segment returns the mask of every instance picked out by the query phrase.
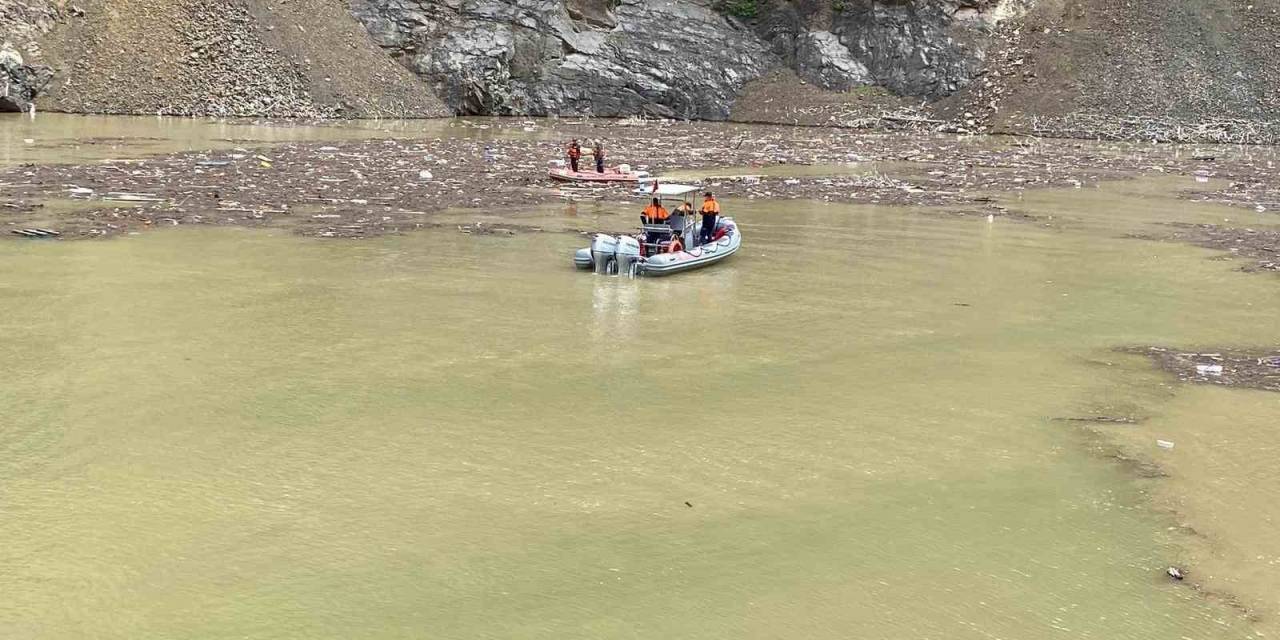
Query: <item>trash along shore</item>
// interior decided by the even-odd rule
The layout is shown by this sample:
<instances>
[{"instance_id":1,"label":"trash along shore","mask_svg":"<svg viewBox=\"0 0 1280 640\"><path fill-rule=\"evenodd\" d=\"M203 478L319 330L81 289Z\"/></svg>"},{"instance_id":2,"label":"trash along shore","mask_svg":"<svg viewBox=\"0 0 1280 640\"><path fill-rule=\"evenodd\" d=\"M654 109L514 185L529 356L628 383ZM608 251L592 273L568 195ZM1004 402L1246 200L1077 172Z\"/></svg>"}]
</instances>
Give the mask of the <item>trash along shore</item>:
<instances>
[{"instance_id":1,"label":"trash along shore","mask_svg":"<svg viewBox=\"0 0 1280 640\"><path fill-rule=\"evenodd\" d=\"M511 231L521 230L520 213L531 206L561 201L631 202L631 186L561 185L547 178L548 163L562 158L568 139L603 140L609 166L623 162L659 177L680 172L680 183L694 181L727 198L809 199L864 204L943 207L950 214L1003 217L1053 224L1018 212L1014 195L1035 188L1090 188L1103 182L1153 174L1188 177L1189 187L1183 197L1265 211L1277 206L1273 188L1277 171L1273 149L1125 144L1027 138L903 133L873 134L834 128L638 120L489 120L483 123L456 120L456 132L438 136L274 144L229 142L229 148L78 163L70 150L71 163L21 165L0 169L0 211L8 238L70 239L108 236L159 227L195 224L284 227L308 236L354 238L404 232L443 224L431 214L447 209L469 209L511 217ZM1274 269L1274 232L1235 234L1212 227L1170 232L1168 239L1213 246L1212 236L1227 235L1264 269Z\"/></svg>"}]
</instances>

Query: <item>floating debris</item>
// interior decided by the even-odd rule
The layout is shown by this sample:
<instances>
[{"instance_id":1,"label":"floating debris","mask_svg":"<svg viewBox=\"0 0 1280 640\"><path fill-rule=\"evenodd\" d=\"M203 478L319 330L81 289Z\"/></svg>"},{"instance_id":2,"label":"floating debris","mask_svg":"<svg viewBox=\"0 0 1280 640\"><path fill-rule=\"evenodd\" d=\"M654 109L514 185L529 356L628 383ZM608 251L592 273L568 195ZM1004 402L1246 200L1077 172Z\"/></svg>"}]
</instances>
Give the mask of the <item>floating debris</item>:
<instances>
[{"instance_id":1,"label":"floating debris","mask_svg":"<svg viewBox=\"0 0 1280 640\"><path fill-rule=\"evenodd\" d=\"M1143 419L1126 416L1109 416L1101 415L1099 416L1069 417L1054 418L1058 421L1077 422L1100 423L1129 424L1139 424Z\"/></svg>"},{"instance_id":2,"label":"floating debris","mask_svg":"<svg viewBox=\"0 0 1280 640\"><path fill-rule=\"evenodd\" d=\"M157 197L154 193L109 192L101 198L104 200L130 202L165 202L164 198Z\"/></svg>"},{"instance_id":3,"label":"floating debris","mask_svg":"<svg viewBox=\"0 0 1280 640\"><path fill-rule=\"evenodd\" d=\"M1141 355L1151 358L1164 370L1174 375L1180 380L1191 383L1209 384L1274 391L1280 391L1280 351L1258 353L1227 350L1218 350L1202 352L1181 351L1162 347L1131 347L1117 350L1121 352Z\"/></svg>"},{"instance_id":4,"label":"floating debris","mask_svg":"<svg viewBox=\"0 0 1280 640\"><path fill-rule=\"evenodd\" d=\"M15 229L11 230L11 234L19 235L24 237L35 238L56 237L61 235L60 232L52 230L40 228L27 228L23 229Z\"/></svg>"},{"instance_id":5,"label":"floating debris","mask_svg":"<svg viewBox=\"0 0 1280 640\"><path fill-rule=\"evenodd\" d=\"M613 157L666 172L680 171L708 175L707 186L724 198L814 199L822 201L917 206L962 205L955 213L993 221L995 217L1028 218L1001 205L1002 194L1035 188L1091 186L1145 171L1190 176L1201 164L1173 147L1140 151L1097 144L1054 145L1033 140L1014 140L977 145L954 136L867 136L856 130L815 127L757 126L726 136L720 124L648 119L538 122L547 136L525 136L522 121L493 124L494 133L482 140L462 137L280 144L238 149L215 155L203 152L75 165L27 165L0 170L0 189L15 202L67 197L67 187L92 184L97 190L71 194L130 206L79 207L58 220L69 236L126 233L149 221L170 219L207 224L263 224L262 214L306 207L305 214L287 218L294 229L308 235L363 236L394 232L425 223L420 216L449 208L476 208L518 214L528 206L566 200L618 200L634 203L626 189L579 191L559 188L547 179L547 160L562 153L555 136L605 139ZM1280 198L1259 200L1254 184L1266 183L1260 163L1242 163L1233 156L1218 158L1212 169L1223 184L1237 183L1240 202L1280 209ZM1280 270L1280 255L1265 249L1280 246L1265 227L1239 244L1258 258L1259 268ZM253 204L233 216L209 216L227 197ZM883 114L907 128L937 126L914 113ZM332 226L312 214L343 216L354 228ZM886 174L875 163L906 164L905 171ZM867 163L867 172L849 174L849 162ZM11 226L38 224L16 218ZM678 151L698 147L698 155ZM806 167L789 175L789 167ZM1230 365L1221 377L1231 378Z\"/></svg>"}]
</instances>

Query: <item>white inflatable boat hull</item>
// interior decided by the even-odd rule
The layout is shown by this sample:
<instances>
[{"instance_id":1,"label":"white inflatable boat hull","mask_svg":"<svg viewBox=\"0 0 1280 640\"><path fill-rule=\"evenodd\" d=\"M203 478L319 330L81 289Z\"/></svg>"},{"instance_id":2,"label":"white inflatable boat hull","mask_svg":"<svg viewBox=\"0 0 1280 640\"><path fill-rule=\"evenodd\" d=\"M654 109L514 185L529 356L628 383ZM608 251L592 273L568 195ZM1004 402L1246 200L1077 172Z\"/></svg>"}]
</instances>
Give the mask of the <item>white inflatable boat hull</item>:
<instances>
[{"instance_id":1,"label":"white inflatable boat hull","mask_svg":"<svg viewBox=\"0 0 1280 640\"><path fill-rule=\"evenodd\" d=\"M608 236L597 236L593 241L593 246L576 250L574 258L575 266L582 269L594 269L599 273L613 274L631 272L634 265L634 274L653 277L669 275L703 267L725 260L740 249L742 240L739 230L731 218L722 218L717 225L718 230L724 229L725 233L719 240L675 253L666 253L632 260L621 256L617 260L600 249L616 243L618 239Z\"/></svg>"}]
</instances>

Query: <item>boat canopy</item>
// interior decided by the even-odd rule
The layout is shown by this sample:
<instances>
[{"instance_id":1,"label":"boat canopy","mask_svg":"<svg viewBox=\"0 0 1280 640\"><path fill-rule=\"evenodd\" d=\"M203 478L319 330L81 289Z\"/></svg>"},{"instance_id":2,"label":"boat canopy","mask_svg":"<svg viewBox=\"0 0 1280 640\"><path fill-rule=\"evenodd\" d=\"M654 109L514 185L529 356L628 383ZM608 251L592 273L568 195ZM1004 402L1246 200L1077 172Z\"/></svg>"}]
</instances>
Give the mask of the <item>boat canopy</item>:
<instances>
[{"instance_id":1,"label":"boat canopy","mask_svg":"<svg viewBox=\"0 0 1280 640\"><path fill-rule=\"evenodd\" d=\"M690 185L670 184L665 184L660 182L646 181L642 181L636 188L634 192L636 196L643 196L665 198L680 198L694 192L698 191L699 187Z\"/></svg>"}]
</instances>

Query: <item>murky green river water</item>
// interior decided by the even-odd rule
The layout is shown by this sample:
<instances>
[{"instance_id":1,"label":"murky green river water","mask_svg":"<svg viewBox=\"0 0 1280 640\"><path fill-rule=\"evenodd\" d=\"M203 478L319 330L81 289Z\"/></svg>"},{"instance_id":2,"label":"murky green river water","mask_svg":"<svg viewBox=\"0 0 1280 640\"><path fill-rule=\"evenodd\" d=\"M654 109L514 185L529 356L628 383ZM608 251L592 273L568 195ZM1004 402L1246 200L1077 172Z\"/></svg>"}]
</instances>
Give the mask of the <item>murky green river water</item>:
<instances>
[{"instance_id":1,"label":"murky green river water","mask_svg":"<svg viewBox=\"0 0 1280 640\"><path fill-rule=\"evenodd\" d=\"M633 281L574 272L568 257L582 239L559 233L474 237L441 230L353 243L238 229L174 229L98 242L0 242L0 638L1245 638L1259 632L1235 608L1163 578L1163 568L1192 554L1156 489L1097 452L1097 437L1053 417L1090 414L1106 403L1157 416L1113 437L1189 475L1255 455L1195 429L1206 420L1229 432L1236 406L1251 434L1280 418L1274 398L1257 392L1175 388L1143 362L1109 351L1130 344L1274 344L1280 341L1280 292L1273 278L1242 275L1204 250L1118 238L1151 218L1205 220L1246 212L1175 204L1162 182L1027 195L1022 208L1070 220L1058 228L873 207L727 202L747 234L744 249L731 263L669 279ZM1280 495L1280 478L1258 463L1259 474L1185 485L1189 500L1226 493L1263 510ZM1238 586L1264 602L1276 576L1264 568ZM1275 530L1254 526L1244 546L1272 544ZM1152 442L1171 430L1180 442L1166 460ZM626 210L605 204L576 216ZM555 208L535 214L551 221L567 214Z\"/></svg>"}]
</instances>

